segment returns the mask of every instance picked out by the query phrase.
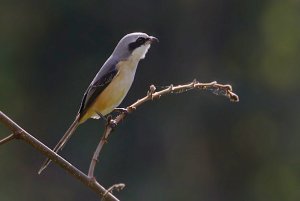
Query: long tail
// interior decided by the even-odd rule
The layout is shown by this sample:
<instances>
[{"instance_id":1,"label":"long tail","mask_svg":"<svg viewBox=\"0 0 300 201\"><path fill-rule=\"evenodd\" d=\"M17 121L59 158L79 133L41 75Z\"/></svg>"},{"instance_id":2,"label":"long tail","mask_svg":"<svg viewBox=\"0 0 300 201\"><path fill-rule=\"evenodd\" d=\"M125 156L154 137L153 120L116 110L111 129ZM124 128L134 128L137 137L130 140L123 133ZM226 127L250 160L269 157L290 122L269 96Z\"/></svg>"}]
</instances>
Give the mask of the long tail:
<instances>
[{"instance_id":1,"label":"long tail","mask_svg":"<svg viewBox=\"0 0 300 201\"><path fill-rule=\"evenodd\" d=\"M64 135L59 141L55 147L54 147L53 151L57 153L59 151L63 148L66 143L70 138L76 129L79 125L80 115L78 114L75 119L74 121ZM50 164L51 160L52 159L47 158L43 163L41 167L38 172L38 174L42 174L40 173Z\"/></svg>"}]
</instances>

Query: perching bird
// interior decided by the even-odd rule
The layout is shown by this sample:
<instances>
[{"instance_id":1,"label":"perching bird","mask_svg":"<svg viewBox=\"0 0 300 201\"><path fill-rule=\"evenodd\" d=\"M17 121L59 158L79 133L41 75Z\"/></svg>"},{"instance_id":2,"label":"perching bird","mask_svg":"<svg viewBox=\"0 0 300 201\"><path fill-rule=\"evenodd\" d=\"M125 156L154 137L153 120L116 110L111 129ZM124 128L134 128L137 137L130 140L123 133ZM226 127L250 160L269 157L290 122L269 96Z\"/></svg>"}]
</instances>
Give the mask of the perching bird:
<instances>
[{"instance_id":1,"label":"perching bird","mask_svg":"<svg viewBox=\"0 0 300 201\"><path fill-rule=\"evenodd\" d=\"M62 148L72 135L78 126L90 118L98 119L112 112L123 100L127 94L132 84L138 64L141 59L144 59L147 52L153 42L158 42L158 39L152 36L148 36L147 34L139 32L134 32L126 35L119 41L112 54L103 65L89 86L84 94L79 111L78 112L74 121L55 147L54 147L53 151L57 153ZM46 159L38 172L40 174L48 165L51 161L50 159Z\"/></svg>"}]
</instances>

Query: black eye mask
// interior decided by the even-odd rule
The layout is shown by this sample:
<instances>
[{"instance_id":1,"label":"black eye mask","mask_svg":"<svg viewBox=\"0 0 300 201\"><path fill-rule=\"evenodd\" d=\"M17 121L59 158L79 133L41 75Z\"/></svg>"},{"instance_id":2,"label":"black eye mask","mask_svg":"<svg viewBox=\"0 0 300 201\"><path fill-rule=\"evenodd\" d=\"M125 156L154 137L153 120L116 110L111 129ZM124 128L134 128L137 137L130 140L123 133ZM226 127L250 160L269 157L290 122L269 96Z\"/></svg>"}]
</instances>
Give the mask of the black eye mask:
<instances>
[{"instance_id":1,"label":"black eye mask","mask_svg":"<svg viewBox=\"0 0 300 201\"><path fill-rule=\"evenodd\" d=\"M128 47L130 51L132 51L137 48L144 44L147 40L147 38L139 37L136 41L129 44Z\"/></svg>"}]
</instances>

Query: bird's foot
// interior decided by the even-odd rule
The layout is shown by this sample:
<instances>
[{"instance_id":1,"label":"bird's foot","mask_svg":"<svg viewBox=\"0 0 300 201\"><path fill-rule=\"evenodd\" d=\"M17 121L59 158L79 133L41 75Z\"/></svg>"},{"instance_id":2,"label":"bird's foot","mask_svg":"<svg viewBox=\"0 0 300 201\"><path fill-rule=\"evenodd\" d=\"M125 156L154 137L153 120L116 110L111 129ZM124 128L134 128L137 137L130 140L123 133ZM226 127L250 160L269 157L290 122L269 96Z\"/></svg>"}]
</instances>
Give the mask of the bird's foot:
<instances>
[{"instance_id":1,"label":"bird's foot","mask_svg":"<svg viewBox=\"0 0 300 201\"><path fill-rule=\"evenodd\" d=\"M107 119L107 126L111 127L112 129L116 127L117 125L117 124L116 120L113 119L111 115L109 115Z\"/></svg>"},{"instance_id":2,"label":"bird's foot","mask_svg":"<svg viewBox=\"0 0 300 201\"><path fill-rule=\"evenodd\" d=\"M98 116L99 114L100 118L104 119L107 123L108 120L109 119L105 117L105 116L98 112L96 112Z\"/></svg>"},{"instance_id":3,"label":"bird's foot","mask_svg":"<svg viewBox=\"0 0 300 201\"><path fill-rule=\"evenodd\" d=\"M125 108L115 108L114 111L118 113L123 113L128 114L128 110Z\"/></svg>"}]
</instances>

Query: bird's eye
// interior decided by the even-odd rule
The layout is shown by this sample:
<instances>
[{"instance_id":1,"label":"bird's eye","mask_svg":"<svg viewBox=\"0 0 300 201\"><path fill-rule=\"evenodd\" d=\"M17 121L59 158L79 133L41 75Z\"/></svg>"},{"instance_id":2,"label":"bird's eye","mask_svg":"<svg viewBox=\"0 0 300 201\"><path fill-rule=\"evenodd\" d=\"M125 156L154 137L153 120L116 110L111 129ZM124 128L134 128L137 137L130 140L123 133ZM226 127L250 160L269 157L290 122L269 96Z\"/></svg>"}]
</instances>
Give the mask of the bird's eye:
<instances>
[{"instance_id":1,"label":"bird's eye","mask_svg":"<svg viewBox=\"0 0 300 201\"><path fill-rule=\"evenodd\" d=\"M145 38L141 37L140 37L135 41L140 44L141 44L145 42Z\"/></svg>"},{"instance_id":2,"label":"bird's eye","mask_svg":"<svg viewBox=\"0 0 300 201\"><path fill-rule=\"evenodd\" d=\"M131 51L141 46L145 43L147 39L142 37L138 37L140 38L136 39L136 41L129 44L128 46L130 51Z\"/></svg>"}]
</instances>

